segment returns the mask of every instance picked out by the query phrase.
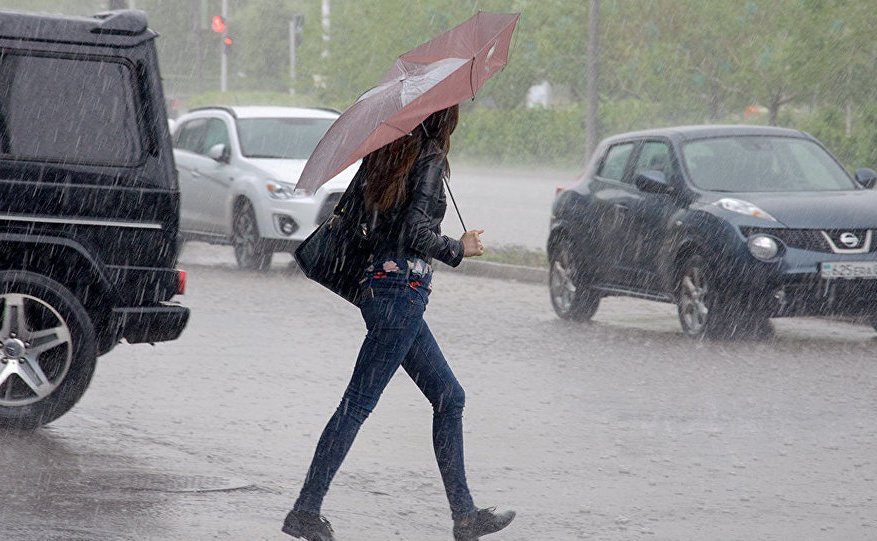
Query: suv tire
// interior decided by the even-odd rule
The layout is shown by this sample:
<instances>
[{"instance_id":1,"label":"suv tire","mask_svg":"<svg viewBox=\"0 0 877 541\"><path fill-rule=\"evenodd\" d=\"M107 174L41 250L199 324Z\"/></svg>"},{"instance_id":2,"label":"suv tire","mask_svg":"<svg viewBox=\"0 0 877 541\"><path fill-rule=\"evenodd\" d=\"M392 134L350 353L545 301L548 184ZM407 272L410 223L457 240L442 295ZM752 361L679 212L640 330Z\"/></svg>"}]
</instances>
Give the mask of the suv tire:
<instances>
[{"instance_id":1,"label":"suv tire","mask_svg":"<svg viewBox=\"0 0 877 541\"><path fill-rule=\"evenodd\" d=\"M559 318L576 321L586 321L591 319L597 311L600 301L600 295L592 289L582 285L578 269L576 268L571 255L571 249L568 241L562 240L552 252L549 261L549 289L552 306Z\"/></svg>"},{"instance_id":2,"label":"suv tire","mask_svg":"<svg viewBox=\"0 0 877 541\"><path fill-rule=\"evenodd\" d=\"M675 288L678 317L684 334L691 338L700 339L717 335L720 328L727 328L726 322L722 320L728 311L722 307L711 271L707 267L705 259L699 255L693 255L688 257L679 269L677 283Z\"/></svg>"},{"instance_id":3,"label":"suv tire","mask_svg":"<svg viewBox=\"0 0 877 541\"><path fill-rule=\"evenodd\" d=\"M247 200L234 212L232 227L232 242L237 263L240 269L264 271L270 267L273 254L270 250L267 250L259 234L258 225L253 207Z\"/></svg>"},{"instance_id":4,"label":"suv tire","mask_svg":"<svg viewBox=\"0 0 877 541\"><path fill-rule=\"evenodd\" d=\"M42 275L25 271L0 271L0 384L0 429L31 430L58 418L72 408L88 387L96 366L96 348L95 333L91 318L77 298L64 286Z\"/></svg>"},{"instance_id":5,"label":"suv tire","mask_svg":"<svg viewBox=\"0 0 877 541\"><path fill-rule=\"evenodd\" d=\"M688 258L680 269L676 290L677 309L683 332L686 336L696 339L722 339L746 337L753 338L767 338L772 336L772 328L766 315L758 309L741 302L736 302L719 292L714 276L704 258L698 254Z\"/></svg>"}]
</instances>

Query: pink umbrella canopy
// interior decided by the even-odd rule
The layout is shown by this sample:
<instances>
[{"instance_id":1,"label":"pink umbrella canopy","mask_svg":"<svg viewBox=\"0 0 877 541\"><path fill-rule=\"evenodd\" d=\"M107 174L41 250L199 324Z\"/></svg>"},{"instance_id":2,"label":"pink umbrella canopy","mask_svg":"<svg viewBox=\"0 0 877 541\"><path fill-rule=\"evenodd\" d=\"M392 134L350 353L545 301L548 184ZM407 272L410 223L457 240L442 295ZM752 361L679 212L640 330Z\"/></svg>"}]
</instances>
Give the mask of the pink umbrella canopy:
<instances>
[{"instance_id":1,"label":"pink umbrella canopy","mask_svg":"<svg viewBox=\"0 0 877 541\"><path fill-rule=\"evenodd\" d=\"M297 185L298 189L314 191L327 181L369 153L409 133L432 113L473 98L484 83L507 63L512 34L519 18L519 14L480 12L468 20L399 57L394 65L384 76L380 84L361 95L333 124L318 144L308 160Z\"/></svg>"}]
</instances>

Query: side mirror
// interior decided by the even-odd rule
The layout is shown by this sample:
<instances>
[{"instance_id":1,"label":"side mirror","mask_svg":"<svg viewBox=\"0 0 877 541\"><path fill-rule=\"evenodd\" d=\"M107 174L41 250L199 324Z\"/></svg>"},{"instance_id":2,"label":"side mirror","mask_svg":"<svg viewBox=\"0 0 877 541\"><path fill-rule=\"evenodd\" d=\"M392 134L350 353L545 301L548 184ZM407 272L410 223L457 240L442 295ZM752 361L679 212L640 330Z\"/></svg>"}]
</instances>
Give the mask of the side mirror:
<instances>
[{"instance_id":1,"label":"side mirror","mask_svg":"<svg viewBox=\"0 0 877 541\"><path fill-rule=\"evenodd\" d=\"M855 171L855 178L857 182L867 189L872 189L877 181L877 172L869 168L860 168Z\"/></svg>"},{"instance_id":2,"label":"side mirror","mask_svg":"<svg viewBox=\"0 0 877 541\"><path fill-rule=\"evenodd\" d=\"M672 187L668 184L663 172L655 170L645 170L635 176L634 183L639 190L646 193L664 194L668 194L673 191Z\"/></svg>"},{"instance_id":3,"label":"side mirror","mask_svg":"<svg viewBox=\"0 0 877 541\"><path fill-rule=\"evenodd\" d=\"M208 151L207 156L214 160L218 162L225 163L229 163L230 159L230 150L227 145L220 143L211 147Z\"/></svg>"}]
</instances>

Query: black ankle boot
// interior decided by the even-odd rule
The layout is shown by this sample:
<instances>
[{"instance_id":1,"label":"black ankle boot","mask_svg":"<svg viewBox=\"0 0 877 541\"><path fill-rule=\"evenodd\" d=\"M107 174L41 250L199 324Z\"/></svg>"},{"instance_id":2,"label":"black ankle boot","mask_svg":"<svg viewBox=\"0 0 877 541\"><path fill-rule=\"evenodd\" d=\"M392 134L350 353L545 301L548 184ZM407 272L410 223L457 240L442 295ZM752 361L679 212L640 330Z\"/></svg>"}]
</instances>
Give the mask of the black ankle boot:
<instances>
[{"instance_id":1,"label":"black ankle boot","mask_svg":"<svg viewBox=\"0 0 877 541\"><path fill-rule=\"evenodd\" d=\"M510 524L515 516L515 511L506 511L498 514L494 508L488 508L486 509L480 509L475 513L462 519L454 520L453 532L455 541L478 541L480 536L490 534L501 530Z\"/></svg>"},{"instance_id":2,"label":"black ankle boot","mask_svg":"<svg viewBox=\"0 0 877 541\"><path fill-rule=\"evenodd\" d=\"M329 521L319 515L301 511L291 510L285 518L282 530L283 532L293 537L305 539L307 541L336 541Z\"/></svg>"}]
</instances>

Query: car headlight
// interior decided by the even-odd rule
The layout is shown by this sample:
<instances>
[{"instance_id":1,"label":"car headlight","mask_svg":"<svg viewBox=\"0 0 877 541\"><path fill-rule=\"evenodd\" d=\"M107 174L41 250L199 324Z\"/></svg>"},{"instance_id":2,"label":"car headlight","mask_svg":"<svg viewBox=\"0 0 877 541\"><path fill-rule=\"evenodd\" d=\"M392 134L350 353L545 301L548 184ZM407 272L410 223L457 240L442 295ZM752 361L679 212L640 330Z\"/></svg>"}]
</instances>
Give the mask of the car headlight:
<instances>
[{"instance_id":1,"label":"car headlight","mask_svg":"<svg viewBox=\"0 0 877 541\"><path fill-rule=\"evenodd\" d=\"M265 184L266 189L270 197L274 199L287 200L297 198L307 197L310 194L305 190L297 189L294 184L287 183L276 181L267 181Z\"/></svg>"},{"instance_id":2,"label":"car headlight","mask_svg":"<svg viewBox=\"0 0 877 541\"><path fill-rule=\"evenodd\" d=\"M771 221L778 221L768 213L751 203L743 200L732 198L721 198L712 204L725 210Z\"/></svg>"},{"instance_id":3,"label":"car headlight","mask_svg":"<svg viewBox=\"0 0 877 541\"><path fill-rule=\"evenodd\" d=\"M775 239L769 236L756 234L750 237L747 242L748 248L753 257L762 261L769 261L774 259L779 252L779 244Z\"/></svg>"}]
</instances>

